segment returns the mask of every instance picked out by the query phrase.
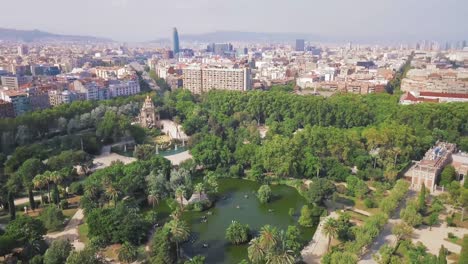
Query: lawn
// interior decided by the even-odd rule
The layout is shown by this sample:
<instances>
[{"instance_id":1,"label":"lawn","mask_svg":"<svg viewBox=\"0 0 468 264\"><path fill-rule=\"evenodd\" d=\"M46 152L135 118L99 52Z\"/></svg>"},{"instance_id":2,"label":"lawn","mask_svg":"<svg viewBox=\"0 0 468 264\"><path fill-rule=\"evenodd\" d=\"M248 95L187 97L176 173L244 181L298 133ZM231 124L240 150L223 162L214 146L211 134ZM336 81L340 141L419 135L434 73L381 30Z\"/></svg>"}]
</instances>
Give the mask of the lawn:
<instances>
[{"instance_id":1,"label":"lawn","mask_svg":"<svg viewBox=\"0 0 468 264\"><path fill-rule=\"evenodd\" d=\"M463 222L461 221L461 217L460 213L456 212L454 216L454 223L455 223L457 227L468 228L468 213L465 213L464 216Z\"/></svg>"},{"instance_id":2,"label":"lawn","mask_svg":"<svg viewBox=\"0 0 468 264\"><path fill-rule=\"evenodd\" d=\"M83 242L86 246L87 245L89 241L88 234L88 227L86 223L84 223L78 226L79 241Z\"/></svg>"}]
</instances>

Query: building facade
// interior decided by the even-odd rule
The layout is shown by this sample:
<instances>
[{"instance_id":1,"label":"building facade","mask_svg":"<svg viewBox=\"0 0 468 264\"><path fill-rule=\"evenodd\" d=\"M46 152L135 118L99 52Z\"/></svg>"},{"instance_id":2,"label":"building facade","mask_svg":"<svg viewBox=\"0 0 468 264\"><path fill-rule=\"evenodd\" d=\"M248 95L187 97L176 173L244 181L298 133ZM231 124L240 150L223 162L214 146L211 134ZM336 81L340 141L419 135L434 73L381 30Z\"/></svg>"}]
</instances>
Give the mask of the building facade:
<instances>
[{"instance_id":1,"label":"building facade","mask_svg":"<svg viewBox=\"0 0 468 264\"><path fill-rule=\"evenodd\" d=\"M183 78L183 82L184 88L189 90L195 94L199 94L213 90L247 91L251 89L251 72L249 68L242 68L238 69L230 68L212 68L194 67L190 68L184 69Z\"/></svg>"},{"instance_id":2,"label":"building facade","mask_svg":"<svg viewBox=\"0 0 468 264\"><path fill-rule=\"evenodd\" d=\"M115 83L111 83L109 86L109 95L111 98L121 96L128 96L132 95L137 94L140 92L140 86L138 81L119 81Z\"/></svg>"}]
</instances>

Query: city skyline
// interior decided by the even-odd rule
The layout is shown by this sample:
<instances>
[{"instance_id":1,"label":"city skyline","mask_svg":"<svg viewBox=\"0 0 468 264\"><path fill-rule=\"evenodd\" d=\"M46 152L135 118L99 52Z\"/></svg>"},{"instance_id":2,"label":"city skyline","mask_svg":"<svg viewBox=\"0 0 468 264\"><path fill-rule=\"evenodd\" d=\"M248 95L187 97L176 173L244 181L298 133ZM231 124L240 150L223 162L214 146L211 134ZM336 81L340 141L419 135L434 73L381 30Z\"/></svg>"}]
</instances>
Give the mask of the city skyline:
<instances>
[{"instance_id":1,"label":"city skyline","mask_svg":"<svg viewBox=\"0 0 468 264\"><path fill-rule=\"evenodd\" d=\"M24 29L37 29L59 34L86 35L109 38L119 41L134 42L149 41L162 38L170 38L170 29L177 26L183 35L220 31L265 32L299 32L331 38L355 39L412 40L420 39L437 40L454 40L463 39L468 36L468 28L460 26L468 22L464 14L468 7L468 3L453 0L443 1L438 0L386 1L379 1L378 5L370 0L360 0L358 4L340 0L322 1L311 3L299 0L292 0L286 5L276 0L270 1L261 0L252 3L242 0L234 5L223 0L217 1L203 0L195 1L179 0L174 3L144 0L132 1L125 0L81 1L79 5L73 5L74 13L83 15L74 19L70 19L70 4L55 0L48 0L48 5L34 1L27 1L28 8L19 8L17 1L2 3L3 10L9 10L0 17L0 25L7 28ZM129 18L131 23L125 18Z\"/></svg>"}]
</instances>

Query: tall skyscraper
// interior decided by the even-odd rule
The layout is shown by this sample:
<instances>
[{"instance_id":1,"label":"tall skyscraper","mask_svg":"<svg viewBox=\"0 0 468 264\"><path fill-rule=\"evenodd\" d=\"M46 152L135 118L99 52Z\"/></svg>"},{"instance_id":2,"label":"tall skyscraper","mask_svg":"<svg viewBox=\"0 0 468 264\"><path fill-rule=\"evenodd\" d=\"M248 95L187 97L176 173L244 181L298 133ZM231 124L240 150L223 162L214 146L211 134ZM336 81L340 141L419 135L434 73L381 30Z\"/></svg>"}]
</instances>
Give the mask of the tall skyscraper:
<instances>
[{"instance_id":1,"label":"tall skyscraper","mask_svg":"<svg viewBox=\"0 0 468 264\"><path fill-rule=\"evenodd\" d=\"M174 55L178 54L180 51L179 42L179 38L177 28L174 28L173 31L173 47Z\"/></svg>"},{"instance_id":2,"label":"tall skyscraper","mask_svg":"<svg viewBox=\"0 0 468 264\"><path fill-rule=\"evenodd\" d=\"M304 51L305 49L305 40L303 39L296 39L296 45L295 50L298 51Z\"/></svg>"}]
</instances>

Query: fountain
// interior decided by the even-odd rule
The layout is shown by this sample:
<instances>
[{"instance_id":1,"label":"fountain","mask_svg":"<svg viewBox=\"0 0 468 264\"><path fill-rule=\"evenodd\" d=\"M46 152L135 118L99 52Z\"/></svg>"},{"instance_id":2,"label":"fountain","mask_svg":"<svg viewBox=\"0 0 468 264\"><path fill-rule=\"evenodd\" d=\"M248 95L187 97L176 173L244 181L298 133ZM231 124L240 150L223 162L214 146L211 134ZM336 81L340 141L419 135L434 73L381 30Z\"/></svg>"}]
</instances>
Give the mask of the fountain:
<instances>
[{"instance_id":1,"label":"fountain","mask_svg":"<svg viewBox=\"0 0 468 264\"><path fill-rule=\"evenodd\" d=\"M182 143L182 147L185 147L185 140L183 138Z\"/></svg>"},{"instance_id":2,"label":"fountain","mask_svg":"<svg viewBox=\"0 0 468 264\"><path fill-rule=\"evenodd\" d=\"M178 148L176 143L175 146L174 150L177 151Z\"/></svg>"},{"instance_id":3,"label":"fountain","mask_svg":"<svg viewBox=\"0 0 468 264\"><path fill-rule=\"evenodd\" d=\"M125 143L124 148L124 153L128 152L127 151L127 145Z\"/></svg>"},{"instance_id":4,"label":"fountain","mask_svg":"<svg viewBox=\"0 0 468 264\"><path fill-rule=\"evenodd\" d=\"M159 153L159 147L156 143L156 155L160 154Z\"/></svg>"}]
</instances>

